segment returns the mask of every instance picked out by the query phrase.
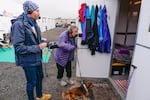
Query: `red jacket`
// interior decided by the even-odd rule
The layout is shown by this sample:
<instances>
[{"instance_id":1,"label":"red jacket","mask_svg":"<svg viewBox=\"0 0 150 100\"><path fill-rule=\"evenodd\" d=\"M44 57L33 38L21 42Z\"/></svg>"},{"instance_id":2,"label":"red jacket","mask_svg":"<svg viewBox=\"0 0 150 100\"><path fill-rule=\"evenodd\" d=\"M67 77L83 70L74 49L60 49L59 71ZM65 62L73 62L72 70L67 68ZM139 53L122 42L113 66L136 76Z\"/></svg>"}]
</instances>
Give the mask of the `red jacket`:
<instances>
[{"instance_id":1,"label":"red jacket","mask_svg":"<svg viewBox=\"0 0 150 100\"><path fill-rule=\"evenodd\" d=\"M81 6L81 8L79 10L79 20L80 22L84 22L86 18L86 11L85 13L86 9L86 3L82 3Z\"/></svg>"}]
</instances>

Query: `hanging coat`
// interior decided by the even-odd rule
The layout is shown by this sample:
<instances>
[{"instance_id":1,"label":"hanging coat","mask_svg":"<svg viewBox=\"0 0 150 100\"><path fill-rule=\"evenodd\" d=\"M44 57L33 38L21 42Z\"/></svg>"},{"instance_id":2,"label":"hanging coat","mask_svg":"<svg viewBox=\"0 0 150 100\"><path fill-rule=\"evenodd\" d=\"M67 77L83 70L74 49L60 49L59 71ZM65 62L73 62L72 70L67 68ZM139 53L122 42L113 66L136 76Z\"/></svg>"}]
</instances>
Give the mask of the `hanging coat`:
<instances>
[{"instance_id":1,"label":"hanging coat","mask_svg":"<svg viewBox=\"0 0 150 100\"><path fill-rule=\"evenodd\" d=\"M81 4L81 8L79 10L79 20L81 24L82 36L82 40L81 44L85 44L84 43L86 39L86 3L82 3L84 4Z\"/></svg>"},{"instance_id":2,"label":"hanging coat","mask_svg":"<svg viewBox=\"0 0 150 100\"><path fill-rule=\"evenodd\" d=\"M85 34L82 34L82 39L81 44L83 45L87 44L87 40L88 32L90 29L90 25L88 25L89 23L90 18L91 18L89 10L89 6L86 5L85 14L86 14L85 17L86 17L84 25L85 25L84 29L85 27Z\"/></svg>"},{"instance_id":3,"label":"hanging coat","mask_svg":"<svg viewBox=\"0 0 150 100\"><path fill-rule=\"evenodd\" d=\"M91 25L93 28L95 17L95 9L94 5L92 5L91 10Z\"/></svg>"},{"instance_id":4,"label":"hanging coat","mask_svg":"<svg viewBox=\"0 0 150 100\"><path fill-rule=\"evenodd\" d=\"M107 20L107 12L105 4L102 11L102 15L103 19L102 21L103 25L102 23L103 27L102 25L103 31L103 38L100 44L101 48L101 52L105 52L110 53L111 49L110 51L111 47L111 40L110 33Z\"/></svg>"},{"instance_id":5,"label":"hanging coat","mask_svg":"<svg viewBox=\"0 0 150 100\"><path fill-rule=\"evenodd\" d=\"M88 44L88 48L89 47L91 51L91 55L95 55L95 52L97 48L99 43L98 38L98 32L97 19L98 7L96 4L95 11L95 16L94 20L95 18L94 23L92 28L92 32L93 32L90 36Z\"/></svg>"},{"instance_id":6,"label":"hanging coat","mask_svg":"<svg viewBox=\"0 0 150 100\"><path fill-rule=\"evenodd\" d=\"M98 30L99 40L99 44L101 42L103 38L102 27L102 17L103 19L102 14L102 6L100 5L97 17Z\"/></svg>"},{"instance_id":7,"label":"hanging coat","mask_svg":"<svg viewBox=\"0 0 150 100\"><path fill-rule=\"evenodd\" d=\"M81 8L79 10L79 21L81 22L85 22L85 18L86 20L85 16L86 12L85 14L86 7L86 3L82 3L81 6Z\"/></svg>"},{"instance_id":8,"label":"hanging coat","mask_svg":"<svg viewBox=\"0 0 150 100\"><path fill-rule=\"evenodd\" d=\"M86 5L86 19L90 19L91 18L90 9L88 5Z\"/></svg>"},{"instance_id":9,"label":"hanging coat","mask_svg":"<svg viewBox=\"0 0 150 100\"><path fill-rule=\"evenodd\" d=\"M88 43L88 41L89 37L92 32L91 20L91 16L89 6L86 6L86 43Z\"/></svg>"},{"instance_id":10,"label":"hanging coat","mask_svg":"<svg viewBox=\"0 0 150 100\"><path fill-rule=\"evenodd\" d=\"M99 45L98 46L99 43L98 35L98 31L97 18L98 10L98 6L96 4L95 13L95 19L94 24L92 29L95 37L95 43L96 49Z\"/></svg>"}]
</instances>

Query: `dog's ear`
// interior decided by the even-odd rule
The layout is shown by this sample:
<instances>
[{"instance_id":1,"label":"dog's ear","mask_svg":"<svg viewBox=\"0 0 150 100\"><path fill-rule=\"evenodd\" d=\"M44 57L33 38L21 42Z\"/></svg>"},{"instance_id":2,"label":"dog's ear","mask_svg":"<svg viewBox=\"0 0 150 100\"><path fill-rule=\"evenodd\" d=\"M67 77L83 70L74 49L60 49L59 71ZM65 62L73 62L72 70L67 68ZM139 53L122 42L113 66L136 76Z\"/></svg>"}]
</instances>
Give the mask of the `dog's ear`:
<instances>
[{"instance_id":1,"label":"dog's ear","mask_svg":"<svg viewBox=\"0 0 150 100\"><path fill-rule=\"evenodd\" d=\"M92 83L90 81L86 81L85 84L87 86L88 86Z\"/></svg>"},{"instance_id":2,"label":"dog's ear","mask_svg":"<svg viewBox=\"0 0 150 100\"><path fill-rule=\"evenodd\" d=\"M93 88L94 86L94 84L92 82L90 85L90 88Z\"/></svg>"},{"instance_id":3,"label":"dog's ear","mask_svg":"<svg viewBox=\"0 0 150 100\"><path fill-rule=\"evenodd\" d=\"M62 93L62 98L64 99L68 98L70 93L67 91Z\"/></svg>"},{"instance_id":4,"label":"dog's ear","mask_svg":"<svg viewBox=\"0 0 150 100\"><path fill-rule=\"evenodd\" d=\"M92 82L88 81L86 82L85 83L88 88L93 88L94 86Z\"/></svg>"}]
</instances>

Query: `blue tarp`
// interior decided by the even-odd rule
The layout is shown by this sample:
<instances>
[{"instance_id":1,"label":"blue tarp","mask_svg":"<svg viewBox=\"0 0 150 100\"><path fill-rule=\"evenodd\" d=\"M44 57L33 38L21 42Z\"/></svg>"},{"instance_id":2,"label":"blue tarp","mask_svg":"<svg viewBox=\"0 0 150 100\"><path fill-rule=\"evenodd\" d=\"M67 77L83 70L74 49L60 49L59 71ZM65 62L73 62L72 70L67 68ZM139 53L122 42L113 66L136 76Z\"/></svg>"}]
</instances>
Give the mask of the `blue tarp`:
<instances>
[{"instance_id":1,"label":"blue tarp","mask_svg":"<svg viewBox=\"0 0 150 100\"><path fill-rule=\"evenodd\" d=\"M0 62L7 62L14 63L15 61L15 59L14 48L12 47L8 48L0 48ZM43 51L43 56L42 54L43 60L42 58L43 62L48 63L49 58L51 57L51 53L48 48L45 48Z\"/></svg>"}]
</instances>

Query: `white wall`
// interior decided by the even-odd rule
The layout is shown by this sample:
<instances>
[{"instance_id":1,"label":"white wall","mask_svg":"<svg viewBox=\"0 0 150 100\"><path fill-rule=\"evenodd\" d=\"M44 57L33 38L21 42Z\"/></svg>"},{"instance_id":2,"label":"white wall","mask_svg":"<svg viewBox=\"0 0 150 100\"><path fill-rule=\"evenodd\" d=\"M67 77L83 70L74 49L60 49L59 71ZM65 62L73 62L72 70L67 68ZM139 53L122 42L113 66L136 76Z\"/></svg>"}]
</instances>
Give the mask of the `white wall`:
<instances>
[{"instance_id":1,"label":"white wall","mask_svg":"<svg viewBox=\"0 0 150 100\"><path fill-rule=\"evenodd\" d=\"M141 9L140 18L139 17L140 21L139 19L140 24L139 22L138 32L137 43L144 44L146 46L150 46L150 32L148 32L148 31L150 27L150 14L149 9L150 11L150 4L149 6L150 2L149 0L142 0L142 5Z\"/></svg>"},{"instance_id":2,"label":"white wall","mask_svg":"<svg viewBox=\"0 0 150 100\"><path fill-rule=\"evenodd\" d=\"M83 46L79 45L78 53L78 57L79 61L82 74L82 77L86 77L103 78L107 78L109 77L110 63L111 58L111 54L104 54L106 53L102 54L97 52L96 55L92 56L91 55L90 51L91 50L87 49L87 46ZM96 5L96 3L99 7L100 4L103 5L105 4L107 9L108 19L108 23L110 30L112 43L113 45L113 38L115 31L115 25L116 19L118 8L118 0L79 0L79 9L81 4L82 3L86 2L91 8L92 4ZM79 71L79 67L77 63L77 70L76 75L79 76L80 76ZM82 43L81 42L80 38L79 40L78 38L78 44ZM80 28L80 25L79 26Z\"/></svg>"},{"instance_id":3,"label":"white wall","mask_svg":"<svg viewBox=\"0 0 150 100\"><path fill-rule=\"evenodd\" d=\"M150 5L149 7L150 1L148 0L142 0L141 10L140 14L138 30L137 37L136 46L133 58L132 64L138 67L137 68L130 82L127 94L127 96L126 100L150 100L150 77L149 79L150 73L150 63L149 59L150 55L150 32L148 32L149 27L150 23L150 11L149 13Z\"/></svg>"}]
</instances>

